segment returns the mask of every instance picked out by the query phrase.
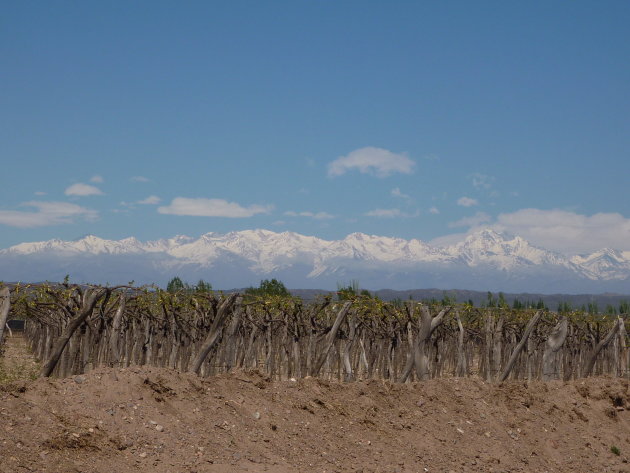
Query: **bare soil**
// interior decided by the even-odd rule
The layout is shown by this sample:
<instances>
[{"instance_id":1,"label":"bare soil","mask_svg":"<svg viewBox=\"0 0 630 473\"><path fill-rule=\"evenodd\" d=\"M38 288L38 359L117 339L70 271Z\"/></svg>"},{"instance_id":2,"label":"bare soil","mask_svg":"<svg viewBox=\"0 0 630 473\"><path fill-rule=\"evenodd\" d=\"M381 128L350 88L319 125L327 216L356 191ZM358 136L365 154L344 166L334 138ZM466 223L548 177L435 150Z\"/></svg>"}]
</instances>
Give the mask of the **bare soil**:
<instances>
[{"instance_id":1,"label":"bare soil","mask_svg":"<svg viewBox=\"0 0 630 473\"><path fill-rule=\"evenodd\" d=\"M0 346L0 384L5 384L9 382L21 379L35 379L38 375L40 367L31 354L28 347L27 342L20 332L10 335L6 334L6 343Z\"/></svg>"},{"instance_id":2,"label":"bare soil","mask_svg":"<svg viewBox=\"0 0 630 473\"><path fill-rule=\"evenodd\" d=\"M160 368L134 367L123 369L100 368L87 374L65 379L17 380L0 384L0 472L83 472L124 473L141 471L201 473L210 472L352 472L630 472L630 394L627 379L594 378L568 383L517 383L489 384L477 379L438 379L422 383L399 385L375 381L345 384L310 378L294 381L273 382L256 372L241 372L207 379Z\"/></svg>"}]
</instances>

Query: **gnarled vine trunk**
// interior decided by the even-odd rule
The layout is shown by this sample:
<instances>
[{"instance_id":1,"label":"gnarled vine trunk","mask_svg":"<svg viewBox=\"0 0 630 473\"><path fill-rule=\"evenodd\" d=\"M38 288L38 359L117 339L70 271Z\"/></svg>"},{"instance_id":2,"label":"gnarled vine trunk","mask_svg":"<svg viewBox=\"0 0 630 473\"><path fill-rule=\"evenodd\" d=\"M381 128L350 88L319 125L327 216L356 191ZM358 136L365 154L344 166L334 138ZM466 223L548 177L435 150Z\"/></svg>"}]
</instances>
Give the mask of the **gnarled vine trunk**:
<instances>
[{"instance_id":1,"label":"gnarled vine trunk","mask_svg":"<svg viewBox=\"0 0 630 473\"><path fill-rule=\"evenodd\" d=\"M542 363L542 381L558 380L560 375L557 354L564 344L568 333L568 319L564 315L554 328L546 340Z\"/></svg>"}]
</instances>

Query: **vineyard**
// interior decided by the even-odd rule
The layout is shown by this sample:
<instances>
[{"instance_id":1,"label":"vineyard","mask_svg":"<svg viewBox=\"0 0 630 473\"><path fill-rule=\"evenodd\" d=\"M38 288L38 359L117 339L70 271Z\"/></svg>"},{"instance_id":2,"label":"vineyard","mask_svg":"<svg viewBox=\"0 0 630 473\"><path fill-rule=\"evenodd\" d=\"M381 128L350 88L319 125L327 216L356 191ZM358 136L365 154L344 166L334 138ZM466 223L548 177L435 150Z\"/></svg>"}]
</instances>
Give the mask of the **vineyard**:
<instances>
[{"instance_id":1,"label":"vineyard","mask_svg":"<svg viewBox=\"0 0 630 473\"><path fill-rule=\"evenodd\" d=\"M469 305L434 305L410 301L392 304L361 295L340 301L329 297L308 304L291 297L245 295L182 291L174 293L129 287L91 287L65 284L3 289L3 313L26 320L25 334L35 355L43 364L41 375L63 377L87 372L99 366L122 367L137 365L172 368L184 372L192 372L204 377L237 370L258 370L273 379L303 378L308 376L349 381L360 379L379 379L401 382L434 378L478 376L487 381L501 381L507 379L540 380L567 380L596 375L629 376L627 334L623 316L606 316L575 313L561 315L544 310L516 310L505 308L476 308Z\"/></svg>"}]
</instances>

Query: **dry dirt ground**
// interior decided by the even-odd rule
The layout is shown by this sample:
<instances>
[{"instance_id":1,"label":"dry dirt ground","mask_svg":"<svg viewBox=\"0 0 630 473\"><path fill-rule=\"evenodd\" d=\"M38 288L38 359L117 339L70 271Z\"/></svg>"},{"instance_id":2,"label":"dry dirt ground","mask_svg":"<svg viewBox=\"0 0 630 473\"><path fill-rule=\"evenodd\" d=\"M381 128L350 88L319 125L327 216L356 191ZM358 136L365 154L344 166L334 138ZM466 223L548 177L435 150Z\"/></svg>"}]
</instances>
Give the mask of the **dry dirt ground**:
<instances>
[{"instance_id":1,"label":"dry dirt ground","mask_svg":"<svg viewBox=\"0 0 630 473\"><path fill-rule=\"evenodd\" d=\"M351 472L630 472L630 396L627 379L598 378L566 383L517 383L489 384L477 379L438 379L423 383L399 385L376 381L345 384L314 379L273 382L255 372L244 372L204 379L164 369L134 367L125 369L102 368L73 378L6 381L0 386L0 472L97 472L116 473L139 472Z\"/></svg>"}]
</instances>

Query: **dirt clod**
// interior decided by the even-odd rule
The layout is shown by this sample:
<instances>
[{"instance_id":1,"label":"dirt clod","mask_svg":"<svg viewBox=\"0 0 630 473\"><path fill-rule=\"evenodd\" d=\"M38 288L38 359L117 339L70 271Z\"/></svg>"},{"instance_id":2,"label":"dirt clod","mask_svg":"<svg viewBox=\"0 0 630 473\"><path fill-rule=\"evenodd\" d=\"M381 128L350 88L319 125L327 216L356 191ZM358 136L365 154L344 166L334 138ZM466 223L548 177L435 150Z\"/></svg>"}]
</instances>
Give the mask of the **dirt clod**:
<instances>
[{"instance_id":1,"label":"dirt clod","mask_svg":"<svg viewBox=\"0 0 630 473\"><path fill-rule=\"evenodd\" d=\"M75 378L63 379L14 380L0 388L0 473L33 472L128 473L147 470L153 473L303 472L449 472L547 472L560 473L591 471L630 473L626 451L630 450L630 419L628 381L621 378L591 378L574 382L488 384L477 378L435 380L403 385L371 381L347 383L311 378L275 382L253 371L207 378L160 368L134 367L123 369L100 368L82 375L80 384ZM611 451L611 445L619 449L619 456Z\"/></svg>"}]
</instances>

